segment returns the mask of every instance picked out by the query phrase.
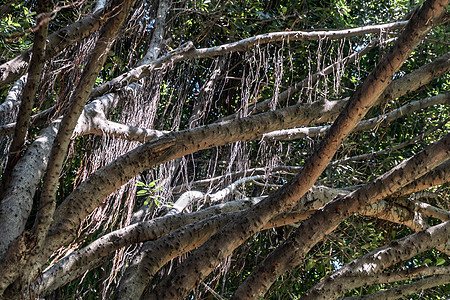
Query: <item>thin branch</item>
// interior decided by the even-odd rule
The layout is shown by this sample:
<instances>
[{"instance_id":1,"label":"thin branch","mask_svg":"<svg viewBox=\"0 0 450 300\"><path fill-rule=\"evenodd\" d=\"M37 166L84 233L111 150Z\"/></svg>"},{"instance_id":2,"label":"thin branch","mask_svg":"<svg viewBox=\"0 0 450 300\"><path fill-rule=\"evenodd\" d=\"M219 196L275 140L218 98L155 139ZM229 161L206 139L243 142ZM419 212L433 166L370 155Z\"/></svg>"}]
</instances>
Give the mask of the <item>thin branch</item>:
<instances>
[{"instance_id":1,"label":"thin branch","mask_svg":"<svg viewBox=\"0 0 450 300\"><path fill-rule=\"evenodd\" d=\"M309 189L326 167L346 137L376 102L378 98L390 83L394 74L398 71L402 64L445 11L447 1L443 2L435 1L426 2L418 13L412 18L399 38L389 52L383 58L372 73L351 97L345 111L339 116L313 156L307 161L301 173L282 188L251 209L241 218L229 224L207 242L192 255L185 260L173 273L161 281L153 290L150 299L166 299L181 298L188 294L196 284L203 279L226 257L231 254L234 249L262 227L272 216L292 207ZM249 292L250 286L236 292L235 297L241 299L261 296L267 286L258 282L252 292ZM277 277L277 273L272 271L265 281L272 282ZM273 266L279 265L277 261ZM284 267L279 269L285 271Z\"/></svg>"},{"instance_id":2,"label":"thin branch","mask_svg":"<svg viewBox=\"0 0 450 300\"><path fill-rule=\"evenodd\" d=\"M401 261L407 260L420 253L437 247L442 248L450 248L447 244L447 238L450 231L450 222L445 222L422 231L392 242L369 253L349 263L333 274L323 279L307 292L301 299L333 299L340 296L348 291L366 284L370 284L379 282L381 278L385 278L385 275L377 276L385 269Z\"/></svg>"},{"instance_id":3,"label":"thin branch","mask_svg":"<svg viewBox=\"0 0 450 300\"><path fill-rule=\"evenodd\" d=\"M3 172L0 191L0 198L3 198L3 193L8 186L11 174L15 165L18 160L27 136L30 124L30 118L33 107L36 94L40 83L44 61L44 57L46 50L46 42L49 20L45 16L51 9L51 2L44 0L42 0L37 2L36 11L37 14L36 23L40 25L35 33L32 54L31 63L20 104L14 133L12 142L10 146L8 158L6 166Z\"/></svg>"},{"instance_id":4,"label":"thin branch","mask_svg":"<svg viewBox=\"0 0 450 300\"><path fill-rule=\"evenodd\" d=\"M185 60L203 58L211 58L227 54L232 52L245 51L254 46L274 42L285 40L294 41L307 41L327 39L331 40L363 35L371 33L378 33L382 30L396 30L404 27L407 22L396 22L387 24L368 26L343 30L315 31L310 32L304 31L293 31L269 33L264 34L245 39L237 42L209 48L195 49L193 44L185 44L164 56L146 65L141 66L130 71L96 88L91 94L91 98L95 98L107 92L111 92L131 83L135 82L166 66Z\"/></svg>"},{"instance_id":5,"label":"thin branch","mask_svg":"<svg viewBox=\"0 0 450 300\"><path fill-rule=\"evenodd\" d=\"M3 113L3 115L11 111L16 107L20 105L20 96L22 93L23 88L26 83L26 76L23 76L20 78L12 84L9 90L4 102L0 104L0 113Z\"/></svg>"},{"instance_id":6,"label":"thin branch","mask_svg":"<svg viewBox=\"0 0 450 300\"><path fill-rule=\"evenodd\" d=\"M448 211L431 205L417 200L411 199L400 198L395 200L395 202L411 209L414 211L421 213L430 217L436 218L441 220L445 222L446 221L450 221L450 212Z\"/></svg>"},{"instance_id":7,"label":"thin branch","mask_svg":"<svg viewBox=\"0 0 450 300\"><path fill-rule=\"evenodd\" d=\"M393 288L388 290L368 295L362 296L349 297L341 298L344 300L363 300L396 299L407 296L420 291L432 288L437 286L446 284L450 283L450 275L435 275L430 277L419 280L412 283Z\"/></svg>"},{"instance_id":8,"label":"thin branch","mask_svg":"<svg viewBox=\"0 0 450 300\"><path fill-rule=\"evenodd\" d=\"M276 166L269 169L264 167L258 168L253 168L242 171L230 173L219 176L204 179L192 182L189 183L189 188L195 188L202 187L214 184L223 180L226 178L232 178L232 180L243 177L247 175L260 175L274 173L296 173L302 169L302 167L296 166ZM174 187L172 193L178 193L182 192L188 188L188 187L179 185Z\"/></svg>"},{"instance_id":9,"label":"thin branch","mask_svg":"<svg viewBox=\"0 0 450 300\"><path fill-rule=\"evenodd\" d=\"M53 33L47 37L48 42L46 47L45 60L50 59L63 49L83 39L99 29L108 19L110 11L103 9L101 9L92 14ZM20 55L0 66L0 86L3 86L18 79L26 73L31 57L31 51L27 50Z\"/></svg>"},{"instance_id":10,"label":"thin branch","mask_svg":"<svg viewBox=\"0 0 450 300\"><path fill-rule=\"evenodd\" d=\"M355 127L354 131L363 131L375 128L380 126L384 126L389 123L399 118L421 109L440 104L445 104L450 105L450 93L442 94L432 97L412 102L405 105L387 114L382 115L367 120L363 120ZM320 136L325 134L330 129L331 125L324 125L326 126L307 127L288 129L273 132L263 135L263 139L269 140L282 141L298 139L303 138Z\"/></svg>"}]
</instances>

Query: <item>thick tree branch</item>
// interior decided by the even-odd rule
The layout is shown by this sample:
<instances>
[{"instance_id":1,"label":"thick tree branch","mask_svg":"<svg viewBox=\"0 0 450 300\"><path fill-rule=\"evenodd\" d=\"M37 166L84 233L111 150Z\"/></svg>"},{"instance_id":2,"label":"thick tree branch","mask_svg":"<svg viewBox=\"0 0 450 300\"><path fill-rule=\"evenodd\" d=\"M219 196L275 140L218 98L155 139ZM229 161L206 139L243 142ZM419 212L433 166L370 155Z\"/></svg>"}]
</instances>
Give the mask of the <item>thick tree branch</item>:
<instances>
[{"instance_id":1,"label":"thick tree branch","mask_svg":"<svg viewBox=\"0 0 450 300\"><path fill-rule=\"evenodd\" d=\"M344 266L338 271L322 280L307 292L301 299L335 299L350 290L367 284L371 284L378 281L377 275L381 273L385 269L401 261L407 260L420 253L435 248L446 248L450 250L448 243L448 237L450 234L450 222L445 222L422 231L392 242L363 256Z\"/></svg>"},{"instance_id":2,"label":"thick tree branch","mask_svg":"<svg viewBox=\"0 0 450 300\"><path fill-rule=\"evenodd\" d=\"M107 21L111 11L102 9L72 24L60 29L48 36L47 41L46 51L44 59L47 60L53 57L63 49L81 40L96 31ZM27 72L29 62L31 58L31 51L29 49L15 58L0 66L0 86L3 86L18 79Z\"/></svg>"},{"instance_id":3,"label":"thick tree branch","mask_svg":"<svg viewBox=\"0 0 450 300\"><path fill-rule=\"evenodd\" d=\"M256 206L248 210L247 214L238 220L228 225L206 243L191 256L186 259L173 273L156 286L151 295L150 299L165 299L182 298L199 282L208 275L219 262L232 253L235 248L260 229L275 214L291 208L301 196L305 194L325 168L345 138L363 117L389 84L393 76L413 50L420 42L445 11L447 1L427 1L422 8L409 22L402 34L372 73L351 97L344 113L339 116L318 149L306 163L302 172L290 182ZM237 291L236 297L244 299L261 296L265 289L259 282L255 287L255 293L249 292L245 288ZM272 282L275 278L270 276L268 282Z\"/></svg>"},{"instance_id":4,"label":"thick tree branch","mask_svg":"<svg viewBox=\"0 0 450 300\"><path fill-rule=\"evenodd\" d=\"M364 300L393 299L398 299L404 297L422 290L425 290L437 286L446 284L450 282L450 275L447 274L443 275L436 275L419 280L412 283L393 288L388 290L364 296L350 297L341 298L344 300Z\"/></svg>"},{"instance_id":5,"label":"thick tree branch","mask_svg":"<svg viewBox=\"0 0 450 300\"><path fill-rule=\"evenodd\" d=\"M128 268L122 279L116 299L134 299L139 298L153 276L165 263L178 256L201 245L204 241L230 221L234 219L242 217L245 212L216 216L174 231L158 240L154 242L145 243L143 250L133 261ZM314 187L311 191L306 194L300 202L306 204L295 207L292 213L282 214L274 218L266 224L263 229L268 229L300 221L305 219L310 215L312 210L318 209L337 195L341 193L345 192L341 190L322 187ZM371 215L376 215L377 212L387 216L390 215L392 220L393 214L379 210L376 211L366 210L371 211Z\"/></svg>"},{"instance_id":6,"label":"thick tree branch","mask_svg":"<svg viewBox=\"0 0 450 300\"><path fill-rule=\"evenodd\" d=\"M42 0L37 2L36 11L37 14L36 23L40 25L35 33L32 53L31 64L23 92L18 114L12 142L10 146L7 163L2 175L0 194L0 198L3 198L3 193L8 186L10 179L11 173L20 156L23 146L25 142L30 124L30 118L33 107L36 94L40 83L44 61L44 57L46 50L46 40L49 24L46 15L51 9L51 2Z\"/></svg>"},{"instance_id":7,"label":"thick tree branch","mask_svg":"<svg viewBox=\"0 0 450 300\"><path fill-rule=\"evenodd\" d=\"M41 181L47 164L51 148L60 122L56 121L50 126L43 130L40 134L27 150L24 156L18 162L11 175L12 183L4 193L4 198L0 205L0 228L2 228L2 239L0 239L0 258L3 256L10 242L23 232L28 217L31 210L33 197L37 187ZM9 225L14 223L14 227Z\"/></svg>"},{"instance_id":8,"label":"thick tree branch","mask_svg":"<svg viewBox=\"0 0 450 300\"><path fill-rule=\"evenodd\" d=\"M28 234L22 235L32 207L34 194L43 177L52 145L58 129L59 121L55 121L52 125L42 131L40 136L34 141L25 154L18 162L12 173L12 183L5 192L4 199L0 205L0 226L2 229L2 239L0 239L0 267L3 271L0 280L0 290L4 290L15 278L17 270L14 266L19 265L19 261L23 258L21 254L29 245L24 243L31 238ZM22 245L21 248L14 248L17 244ZM9 246L8 255L4 255Z\"/></svg>"},{"instance_id":9,"label":"thick tree branch","mask_svg":"<svg viewBox=\"0 0 450 300\"><path fill-rule=\"evenodd\" d=\"M215 47L209 48L195 49L193 44L189 44L183 45L179 48L156 60L147 65L143 65L120 76L110 81L95 89L91 94L91 98L95 98L107 92L117 90L124 86L137 81L168 65L185 60L203 58L211 58L238 51L245 51L254 46L274 42L285 40L294 41L308 41L324 39L339 39L347 37L358 36L370 33L377 33L381 30L396 30L404 27L407 22L397 22L393 23L341 30L319 31L314 31L310 32L304 31L292 31L269 33L256 36L236 42Z\"/></svg>"},{"instance_id":10,"label":"thick tree branch","mask_svg":"<svg viewBox=\"0 0 450 300\"><path fill-rule=\"evenodd\" d=\"M165 30L166 26L166 19L170 4L170 0L160 0L156 16L154 26L153 24L154 29L152 34L152 38L150 42L149 49L143 58L138 64L138 66L146 65L157 59L161 52L161 47L164 37Z\"/></svg>"},{"instance_id":11,"label":"thick tree branch","mask_svg":"<svg viewBox=\"0 0 450 300\"><path fill-rule=\"evenodd\" d=\"M134 299L140 296L156 272L165 264L172 259L187 252L196 248L226 224L232 220L243 216L244 212L224 215L218 215L213 217L177 230L169 234L154 242L146 243L142 252L134 260L130 265L122 279L116 299ZM281 226L304 220L310 216L314 210L318 209L327 203L337 195L346 192L341 190L322 187L314 187L311 191L306 194L300 202L305 205L299 205L291 212L277 216L270 220L262 229L267 229ZM371 216L375 216L395 222L398 211L394 212L391 206L386 205L382 208L379 206L368 207L362 213Z\"/></svg>"},{"instance_id":12,"label":"thick tree branch","mask_svg":"<svg viewBox=\"0 0 450 300\"><path fill-rule=\"evenodd\" d=\"M50 155L50 163L47 168L43 186L37 218L36 219L34 231L39 240L43 239L53 218L52 216L55 208L55 198L59 176L67 151L68 146L79 117L82 112L91 90L107 56L106 54L109 50L123 22L127 16L131 7L134 3L134 0L129 0L122 2L112 2L112 7L116 10L112 18L108 20L101 31L100 36L92 52L79 84L70 100L70 106L68 112L63 118Z\"/></svg>"},{"instance_id":13,"label":"thick tree branch","mask_svg":"<svg viewBox=\"0 0 450 300\"><path fill-rule=\"evenodd\" d=\"M391 195L392 198L398 197L402 195L405 195L420 191L421 191L432 186L439 185L443 184L450 181L450 161L447 161L442 164L429 172L429 173L417 179L409 184L405 186L399 191Z\"/></svg>"},{"instance_id":14,"label":"thick tree branch","mask_svg":"<svg viewBox=\"0 0 450 300\"><path fill-rule=\"evenodd\" d=\"M209 218L219 214L236 211L247 208L256 203L257 199L246 199L248 200L229 202L213 206L200 211L187 214L180 214L170 215L160 218L134 224L108 234L98 239L87 247L73 253L59 261L47 271L46 271L33 288L35 293L42 293L47 290L57 281L61 278L81 268L89 261L104 257L125 246L140 242L155 240L164 235L183 226Z\"/></svg>"},{"instance_id":15,"label":"thick tree branch","mask_svg":"<svg viewBox=\"0 0 450 300\"><path fill-rule=\"evenodd\" d=\"M262 295L270 286L273 281L286 270L299 264L310 249L328 233L335 229L342 221L365 206L386 197L410 182L426 173L429 169L439 165L450 158L450 133L445 138L429 147L378 178L373 182L364 186L344 197L339 197L314 214L311 218L306 221L278 248L274 251L263 261L237 290L236 295L253 298L257 295Z\"/></svg>"},{"instance_id":16,"label":"thick tree branch","mask_svg":"<svg viewBox=\"0 0 450 300\"><path fill-rule=\"evenodd\" d=\"M252 198L228 202L210 207L197 212L180 215L167 216L132 225L104 236L83 249L72 253L65 258L59 261L47 271L42 276L32 289L34 293L47 293L72 278L71 273L78 275L82 274L80 268L85 271L85 264L91 261L96 261L102 257L104 257L121 248L135 243L155 240L167 233L183 226L217 215L249 208L262 199ZM342 190L323 187L313 187L304 197L303 204L296 207L291 213L279 215L268 222L264 229L272 228L285 225L304 220L315 211L333 199L336 195L348 192ZM376 217L409 226L413 228L417 227L414 223L411 212L406 210L400 206L389 204L385 201L381 201L360 212L364 215ZM189 245L188 241L183 247L178 244L178 248L183 250L167 257L167 261L184 253ZM193 191L185 193L188 197L192 192L198 193L197 197L206 197L203 193ZM149 256L155 256L153 252L147 251ZM135 276L142 277L142 273ZM203 237L203 233L198 235ZM167 240L172 240L168 236Z\"/></svg>"},{"instance_id":17,"label":"thick tree branch","mask_svg":"<svg viewBox=\"0 0 450 300\"><path fill-rule=\"evenodd\" d=\"M59 174L62 167L73 131L98 74L101 69L106 58L106 54L117 34L117 32L127 15L134 1L130 0L122 2L120 1L111 3L113 8L114 16L108 20L101 31L100 36L92 52L79 84L71 98L68 113L64 116L54 142L47 167L36 219L33 230L33 243L28 246L27 252L20 264L9 266L15 269L25 267L26 258L29 258L29 262L26 266L26 268L21 270L23 276L14 288L10 289L9 294L15 294L20 293L25 287L21 285L34 277L42 262L36 262L37 258L33 252L39 253L44 244L45 237L49 226L53 219L53 215L56 204L55 198L59 179ZM10 246L7 252L15 252ZM18 277L20 273L16 271ZM28 82L31 80L29 75Z\"/></svg>"},{"instance_id":18,"label":"thick tree branch","mask_svg":"<svg viewBox=\"0 0 450 300\"><path fill-rule=\"evenodd\" d=\"M360 121L359 124L355 127L354 131L363 131L372 129L376 127L385 125L399 118L421 109L426 108L430 106L442 104L450 105L450 93L442 94L432 97L412 102L392 111L393 112L369 119ZM325 134L330 129L331 125L324 125L326 126L307 127L288 129L268 133L263 135L263 139L279 141L293 140L295 139L320 136Z\"/></svg>"},{"instance_id":19,"label":"thick tree branch","mask_svg":"<svg viewBox=\"0 0 450 300\"><path fill-rule=\"evenodd\" d=\"M362 277L365 285L374 284L391 283L411 279L428 276L437 275L446 275L450 274L450 266L436 267L429 267L426 265L416 268L412 268L407 270L395 272L379 272L367 275L365 274L358 273L354 275L348 274L344 276L349 276Z\"/></svg>"},{"instance_id":20,"label":"thick tree branch","mask_svg":"<svg viewBox=\"0 0 450 300\"><path fill-rule=\"evenodd\" d=\"M135 127L113 122L107 120L100 103L96 100L88 105L82 114L75 130L76 135L88 134L92 133L100 135L109 135L132 141L139 141L143 143L157 137L161 136L167 132ZM362 131L372 129L379 126L382 126L399 118L421 109L440 104L445 104L450 105L450 93L447 93L409 103L387 114L361 121L356 127L354 131ZM281 141L284 140L292 140L302 138L313 137L323 135L328 131L331 126L327 125L325 126L296 128L292 129L287 129L271 132L263 135L262 139ZM329 110L329 114L321 115L322 120L331 114L332 115L336 114L337 110L340 106L335 105L333 110ZM321 121L317 119L315 122Z\"/></svg>"},{"instance_id":21,"label":"thick tree branch","mask_svg":"<svg viewBox=\"0 0 450 300\"><path fill-rule=\"evenodd\" d=\"M307 123L323 114L321 102L307 104L300 104L288 108L231 121L203 126L188 130L170 133L142 145L122 156L112 163L91 174L90 178L80 184L58 209L48 242L51 249L55 249L72 239L75 235L76 229L83 219L109 195L131 178L145 170L160 164L200 150L227 144L241 140L250 140L265 132L272 131L277 129L296 126L300 123ZM101 191L97 188L102 185Z\"/></svg>"}]
</instances>

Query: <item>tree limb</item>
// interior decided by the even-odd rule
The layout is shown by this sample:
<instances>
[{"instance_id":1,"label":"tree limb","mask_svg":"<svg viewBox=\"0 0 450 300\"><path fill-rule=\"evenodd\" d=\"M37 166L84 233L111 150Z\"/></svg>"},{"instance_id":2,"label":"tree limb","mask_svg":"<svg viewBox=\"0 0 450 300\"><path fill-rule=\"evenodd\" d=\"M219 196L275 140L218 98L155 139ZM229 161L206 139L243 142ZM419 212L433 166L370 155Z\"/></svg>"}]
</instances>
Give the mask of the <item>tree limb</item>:
<instances>
[{"instance_id":1,"label":"tree limb","mask_svg":"<svg viewBox=\"0 0 450 300\"><path fill-rule=\"evenodd\" d=\"M372 33L377 33L381 30L393 30L403 28L407 22L396 22L387 24L367 26L356 28L340 30L320 31L306 32L308 31L291 31L268 33L256 36L232 43L209 48L195 49L193 45L189 44L189 47L185 49L185 45L152 62L147 65L143 65L128 72L98 87L92 91L91 98L95 98L107 92L117 90L124 86L137 81L166 66L185 60L203 58L210 58L238 51L245 51L254 46L271 42L275 42L289 39L291 41L308 41L324 39L328 39L332 40Z\"/></svg>"},{"instance_id":2,"label":"tree limb","mask_svg":"<svg viewBox=\"0 0 450 300\"><path fill-rule=\"evenodd\" d=\"M19 158L27 136L30 125L30 118L34 104L36 95L40 82L42 74L42 70L44 65L44 57L46 50L46 41L49 24L46 15L52 8L52 3L44 0L37 1L36 10L37 15L35 23L40 25L35 33L32 51L31 65L23 91L12 142L10 146L8 158L6 166L1 178L0 199L3 198L3 193L8 186L13 169Z\"/></svg>"},{"instance_id":3,"label":"tree limb","mask_svg":"<svg viewBox=\"0 0 450 300\"><path fill-rule=\"evenodd\" d=\"M59 174L63 164L71 137L76 124L91 90L107 56L105 56L117 34L117 32L134 2L133 0L118 2L113 1L111 4L115 13L113 17L107 21L102 30L100 36L85 68L80 82L70 100L70 105L68 113L64 116L52 147L49 162L47 167L40 199L39 206L33 230L36 244L28 246L26 257L30 260L24 269L21 270L23 276L17 284L8 293L18 294L24 288L23 283L33 278L42 262L36 262L38 256L30 255L31 249L37 252L43 247L48 228L53 219L53 215L56 204L55 198L59 179ZM9 266L15 269L23 267L21 265ZM8 252L15 251L9 247ZM21 259L24 263L27 259ZM13 291L18 288L20 291ZM30 76L27 81L30 82ZM15 273L19 276L19 272Z\"/></svg>"},{"instance_id":4,"label":"tree limb","mask_svg":"<svg viewBox=\"0 0 450 300\"><path fill-rule=\"evenodd\" d=\"M53 57L63 49L81 40L96 31L108 20L108 16L111 12L105 9L101 9L90 15L55 32L48 36L45 56L44 59L47 60ZM31 51L27 50L20 55L0 66L0 87L17 80L27 72L29 62L31 58Z\"/></svg>"},{"instance_id":5,"label":"tree limb","mask_svg":"<svg viewBox=\"0 0 450 300\"><path fill-rule=\"evenodd\" d=\"M23 76L17 80L11 85L10 90L9 90L3 103L0 104L0 113L3 113L3 115L11 111L16 107L20 105L20 96L22 93L23 88L26 82L26 76Z\"/></svg>"},{"instance_id":6,"label":"tree limb","mask_svg":"<svg viewBox=\"0 0 450 300\"><path fill-rule=\"evenodd\" d=\"M398 70L404 61L432 27L433 23L437 21L443 14L447 5L447 1L427 1L422 8L409 22L402 34L372 73L351 97L345 111L337 119L315 153L306 163L302 172L282 188L251 209L241 218L229 224L207 242L192 255L185 260L173 273L161 281L153 290L150 299L165 299L182 298L200 281L208 275L219 262L232 253L235 248L260 229L274 215L282 211L290 209L302 195L306 193L326 167L333 156L345 138L364 116L368 110L376 101L391 81L393 76ZM247 289L238 289L235 294L237 298L250 298L263 295L264 287L258 283L252 292L247 293ZM272 282L277 276L270 276L268 282Z\"/></svg>"},{"instance_id":7,"label":"tree limb","mask_svg":"<svg viewBox=\"0 0 450 300\"><path fill-rule=\"evenodd\" d=\"M437 286L449 283L450 281L450 275L436 275L419 280L412 283L393 288L388 290L364 296L350 297L341 298L344 300L365 300L392 299L396 299L418 292L418 291L428 289Z\"/></svg>"},{"instance_id":8,"label":"tree limb","mask_svg":"<svg viewBox=\"0 0 450 300\"><path fill-rule=\"evenodd\" d=\"M315 214L301 225L280 247L275 250L261 263L238 289L236 295L248 297L254 297L254 295L262 295L270 286L273 281L286 270L300 263L309 249L340 224L345 219L365 206L385 197L391 194L416 178L420 177L430 169L444 162L450 158L450 133L445 138L427 148L411 158L404 161L396 167L379 177L374 181L343 197L337 198Z\"/></svg>"},{"instance_id":9,"label":"tree limb","mask_svg":"<svg viewBox=\"0 0 450 300\"><path fill-rule=\"evenodd\" d=\"M450 105L450 93L442 94L432 97L412 102L392 111L393 112L369 119L360 121L353 131L363 131L375 128L376 127L385 125L399 118L421 109L431 106L441 104ZM324 125L324 126L296 128L290 129L286 129L268 133L263 135L262 139L280 141L292 140L301 138L314 137L323 135L330 129L331 125Z\"/></svg>"},{"instance_id":10,"label":"tree limb","mask_svg":"<svg viewBox=\"0 0 450 300\"><path fill-rule=\"evenodd\" d=\"M323 279L307 292L301 299L334 299L350 290L367 284L371 284L378 281L377 275L381 273L385 269L401 261L407 260L420 253L437 247L450 249L448 242L448 238L450 230L450 222L445 222L422 231L392 242L369 253L349 263L333 274Z\"/></svg>"}]
</instances>

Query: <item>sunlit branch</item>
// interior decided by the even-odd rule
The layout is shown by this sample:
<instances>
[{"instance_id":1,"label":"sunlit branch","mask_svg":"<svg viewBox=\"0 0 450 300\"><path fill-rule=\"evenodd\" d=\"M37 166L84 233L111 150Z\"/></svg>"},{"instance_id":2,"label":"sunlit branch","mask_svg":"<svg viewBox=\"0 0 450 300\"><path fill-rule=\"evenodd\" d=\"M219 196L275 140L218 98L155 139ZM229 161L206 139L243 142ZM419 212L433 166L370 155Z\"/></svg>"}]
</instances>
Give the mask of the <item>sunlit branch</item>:
<instances>
[{"instance_id":1,"label":"sunlit branch","mask_svg":"<svg viewBox=\"0 0 450 300\"><path fill-rule=\"evenodd\" d=\"M363 285L377 282L377 275L390 266L394 265L395 263L409 259L418 254L433 248L440 247L448 249L447 237L450 230L450 222L447 222L431 227L425 230L395 241L385 246L379 248L357 259L346 265L333 274L322 280L307 292L301 299L331 299L336 298L348 291Z\"/></svg>"},{"instance_id":2,"label":"sunlit branch","mask_svg":"<svg viewBox=\"0 0 450 300\"><path fill-rule=\"evenodd\" d=\"M238 51L245 51L253 46L285 40L294 41L308 41L324 39L329 39L331 40L363 35L371 33L377 33L381 30L396 30L404 27L407 22L397 22L385 24L340 30L318 31L292 31L269 33L256 36L232 43L210 48L195 49L194 44L186 44L172 51L147 65L144 65L128 72L93 90L91 94L91 98L95 98L107 92L111 92L131 83L135 82L169 65L185 60L203 58L210 58Z\"/></svg>"}]
</instances>

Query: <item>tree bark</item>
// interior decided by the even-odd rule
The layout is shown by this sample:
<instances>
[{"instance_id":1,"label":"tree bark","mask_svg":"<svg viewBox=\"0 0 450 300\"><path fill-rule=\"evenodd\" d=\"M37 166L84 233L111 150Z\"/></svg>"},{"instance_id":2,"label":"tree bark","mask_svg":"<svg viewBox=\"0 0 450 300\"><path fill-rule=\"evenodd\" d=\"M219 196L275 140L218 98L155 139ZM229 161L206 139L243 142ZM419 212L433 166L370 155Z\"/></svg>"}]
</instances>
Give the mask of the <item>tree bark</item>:
<instances>
[{"instance_id":1,"label":"tree bark","mask_svg":"<svg viewBox=\"0 0 450 300\"><path fill-rule=\"evenodd\" d=\"M48 36L45 57L46 60L52 58L62 50L88 36L99 29L108 19L107 15L110 11L102 9L88 16L57 31ZM27 50L20 55L0 66L0 86L3 86L17 80L27 72L28 67L31 57L31 51Z\"/></svg>"},{"instance_id":2,"label":"tree bark","mask_svg":"<svg viewBox=\"0 0 450 300\"><path fill-rule=\"evenodd\" d=\"M362 187L348 195L334 200L306 221L278 248L274 251L261 263L238 289L234 297L247 299L263 295L273 281L286 270L299 264L310 249L327 234L334 230L342 221L365 206L389 195L425 173L430 169L444 162L450 158L450 133L444 139L434 144L413 157L405 161L390 171L381 176L371 183Z\"/></svg>"},{"instance_id":3,"label":"tree bark","mask_svg":"<svg viewBox=\"0 0 450 300\"><path fill-rule=\"evenodd\" d=\"M406 260L420 253L437 247L449 250L448 236L450 235L450 222L445 222L399 240L394 241L359 258L344 266L338 271L322 280L308 291L301 299L303 300L316 299L335 299L350 290L370 283L385 269L401 261Z\"/></svg>"},{"instance_id":4,"label":"tree bark","mask_svg":"<svg viewBox=\"0 0 450 300\"><path fill-rule=\"evenodd\" d=\"M410 21L402 34L391 49L385 56L372 73L351 97L345 111L339 116L313 156L307 161L302 172L289 183L255 207L249 210L247 214L238 220L228 225L206 243L191 256L185 260L181 266L176 269L174 273L163 280L153 291L150 297L152 299L164 299L183 298L197 284L209 274L214 267L250 236L256 232L275 214L291 208L299 197L306 193L325 168L344 139L364 116L369 108L373 105L391 81L393 76L398 70L404 61L432 27L433 23L437 22L444 12L448 1L427 1L422 8ZM257 292L247 292L247 288L239 289L236 293L236 297L244 299L261 296L265 289L262 284L257 283L254 289L262 289ZM272 282L277 276L273 277L267 281Z\"/></svg>"}]
</instances>

